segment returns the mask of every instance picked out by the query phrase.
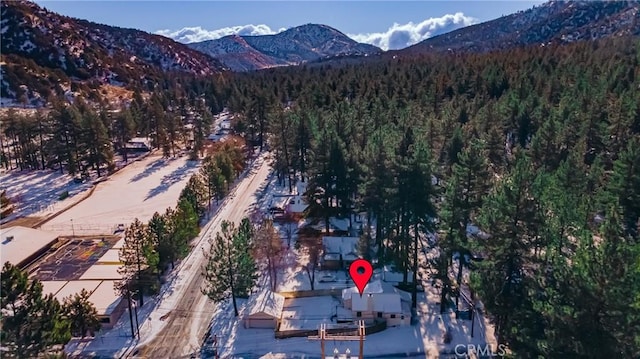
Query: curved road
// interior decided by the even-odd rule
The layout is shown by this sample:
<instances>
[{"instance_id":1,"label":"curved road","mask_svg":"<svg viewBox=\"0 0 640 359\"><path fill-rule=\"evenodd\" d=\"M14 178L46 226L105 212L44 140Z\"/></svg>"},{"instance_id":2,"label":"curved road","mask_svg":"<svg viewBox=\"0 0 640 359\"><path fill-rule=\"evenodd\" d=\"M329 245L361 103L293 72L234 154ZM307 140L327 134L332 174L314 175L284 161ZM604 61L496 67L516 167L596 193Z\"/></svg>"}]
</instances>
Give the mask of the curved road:
<instances>
[{"instance_id":1,"label":"curved road","mask_svg":"<svg viewBox=\"0 0 640 359\"><path fill-rule=\"evenodd\" d=\"M200 292L204 284L201 269L205 262L204 251L208 252L208 238L221 230L220 225L223 219L239 223L256 199L255 194L260 187L264 184L270 172L270 166L263 155L254 163L253 167L244 179L237 185L218 212L202 231L193 250L180 266L177 275L177 282L183 281L184 285L176 284L172 296L178 296L176 306L170 310L163 327L154 337L144 340L135 350L137 358L188 358L192 353L197 352L214 313L215 304Z\"/></svg>"}]
</instances>

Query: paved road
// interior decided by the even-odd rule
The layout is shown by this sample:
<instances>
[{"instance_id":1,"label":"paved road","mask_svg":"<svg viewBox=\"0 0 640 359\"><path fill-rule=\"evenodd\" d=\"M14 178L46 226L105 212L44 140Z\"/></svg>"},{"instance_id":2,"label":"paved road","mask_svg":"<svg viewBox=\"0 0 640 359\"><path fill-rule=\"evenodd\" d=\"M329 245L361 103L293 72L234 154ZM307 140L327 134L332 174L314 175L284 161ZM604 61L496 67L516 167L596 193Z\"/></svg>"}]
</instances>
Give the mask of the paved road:
<instances>
[{"instance_id":1,"label":"paved road","mask_svg":"<svg viewBox=\"0 0 640 359\"><path fill-rule=\"evenodd\" d=\"M176 306L170 313L163 328L156 336L137 348L137 358L188 358L190 354L197 351L213 316L214 304L200 292L204 285L200 270L205 262L204 251L208 251L208 238L221 230L220 225L223 219L239 223L246 214L248 209L255 201L255 195L257 191L265 182L270 172L270 167L266 160L257 159L253 169L236 187L224 205L204 229L195 248L181 266L177 277L185 278L185 285L177 285L174 294L181 296Z\"/></svg>"}]
</instances>

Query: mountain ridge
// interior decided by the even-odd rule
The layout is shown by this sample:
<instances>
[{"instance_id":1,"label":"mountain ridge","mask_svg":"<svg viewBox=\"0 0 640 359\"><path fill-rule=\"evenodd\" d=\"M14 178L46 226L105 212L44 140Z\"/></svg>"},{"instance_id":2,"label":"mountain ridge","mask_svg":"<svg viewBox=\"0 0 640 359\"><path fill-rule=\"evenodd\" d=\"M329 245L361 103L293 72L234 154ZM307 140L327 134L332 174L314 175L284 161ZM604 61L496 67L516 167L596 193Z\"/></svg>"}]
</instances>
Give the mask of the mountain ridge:
<instances>
[{"instance_id":1,"label":"mountain ridge","mask_svg":"<svg viewBox=\"0 0 640 359\"><path fill-rule=\"evenodd\" d=\"M373 55L382 53L382 50L372 45L359 43L338 30L326 25L309 23L288 29L277 34L252 36L229 35L218 39L186 44L191 48L202 52L218 59L227 66L236 71L247 71L279 66L294 65L306 62L334 56L365 55Z\"/></svg>"},{"instance_id":2,"label":"mountain ridge","mask_svg":"<svg viewBox=\"0 0 640 359\"><path fill-rule=\"evenodd\" d=\"M49 11L30 1L20 0L1 3L1 25L2 43L0 48L2 55L2 70L1 97L17 99L26 95L29 103L34 99L46 100L52 94L68 94L74 83L76 87L98 87L105 84L119 86L134 84L140 85L171 72L208 76L228 70L218 60L194 50L185 45L168 38L139 30L116 27L68 17ZM91 92L92 88L85 88L82 92Z\"/></svg>"},{"instance_id":3,"label":"mountain ridge","mask_svg":"<svg viewBox=\"0 0 640 359\"><path fill-rule=\"evenodd\" d=\"M500 18L469 26L427 39L401 50L393 51L399 54L410 54L452 51L457 52L484 52L498 50L505 50L519 46L542 45L549 43L569 43L582 40L593 40L611 36L640 35L640 1L590 1L580 0L572 1L552 0L527 10L504 16Z\"/></svg>"}]
</instances>

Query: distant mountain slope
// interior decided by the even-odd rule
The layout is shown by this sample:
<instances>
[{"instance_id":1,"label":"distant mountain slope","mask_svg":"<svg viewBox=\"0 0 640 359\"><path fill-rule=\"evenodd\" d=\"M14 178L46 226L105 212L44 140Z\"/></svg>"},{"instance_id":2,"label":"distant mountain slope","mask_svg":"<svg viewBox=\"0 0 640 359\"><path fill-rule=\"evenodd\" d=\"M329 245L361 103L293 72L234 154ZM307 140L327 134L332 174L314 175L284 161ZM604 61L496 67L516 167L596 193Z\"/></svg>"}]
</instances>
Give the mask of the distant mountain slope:
<instances>
[{"instance_id":1,"label":"distant mountain slope","mask_svg":"<svg viewBox=\"0 0 640 359\"><path fill-rule=\"evenodd\" d=\"M581 40L597 39L605 37L640 34L640 1L551 1L531 9L479 24L470 26L425 40L398 52L403 54L457 51L482 52L550 42L566 43Z\"/></svg>"},{"instance_id":2,"label":"distant mountain slope","mask_svg":"<svg viewBox=\"0 0 640 359\"><path fill-rule=\"evenodd\" d=\"M217 59L226 66L235 71L247 71L284 65L289 65L286 61L272 57L261 52L249 45L243 37L236 35L231 35L215 40L189 44L187 45L194 49L209 55Z\"/></svg>"},{"instance_id":3,"label":"distant mountain slope","mask_svg":"<svg viewBox=\"0 0 640 359\"><path fill-rule=\"evenodd\" d=\"M336 56L369 55L381 53L380 49L372 45L358 43L337 30L325 25L308 24L292 28L275 35L251 36L228 36L218 39L188 44L188 46L218 59L232 70L239 71L253 70L284 65L291 65Z\"/></svg>"},{"instance_id":4,"label":"distant mountain slope","mask_svg":"<svg viewBox=\"0 0 640 359\"><path fill-rule=\"evenodd\" d=\"M29 1L3 1L1 5L1 22L2 84L2 97L15 98L22 96L26 90L29 98L46 97L47 90L57 92L60 84L69 88L71 82L92 82L122 85L143 80L166 71L173 71L201 75L208 75L222 71L226 68L217 60L170 39L138 30L119 28L67 17L46 10Z\"/></svg>"}]
</instances>

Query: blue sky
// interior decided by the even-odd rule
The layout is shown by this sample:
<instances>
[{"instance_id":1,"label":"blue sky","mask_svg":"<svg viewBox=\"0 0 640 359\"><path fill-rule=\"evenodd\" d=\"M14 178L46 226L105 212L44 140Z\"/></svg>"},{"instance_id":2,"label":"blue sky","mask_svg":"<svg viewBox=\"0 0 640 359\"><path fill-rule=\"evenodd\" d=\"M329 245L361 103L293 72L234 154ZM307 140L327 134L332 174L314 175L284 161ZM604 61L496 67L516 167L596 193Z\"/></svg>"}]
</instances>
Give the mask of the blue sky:
<instances>
[{"instance_id":1,"label":"blue sky","mask_svg":"<svg viewBox=\"0 0 640 359\"><path fill-rule=\"evenodd\" d=\"M395 48L404 47L434 35L475 23L489 20L543 3L543 1L392 1L248 1L99 1L35 0L38 4L61 14L115 26L134 28L171 37L182 42L204 41L235 33L242 35L255 35L276 33L287 28L308 23L322 23L333 27L359 41L370 43L385 48Z\"/></svg>"}]
</instances>

